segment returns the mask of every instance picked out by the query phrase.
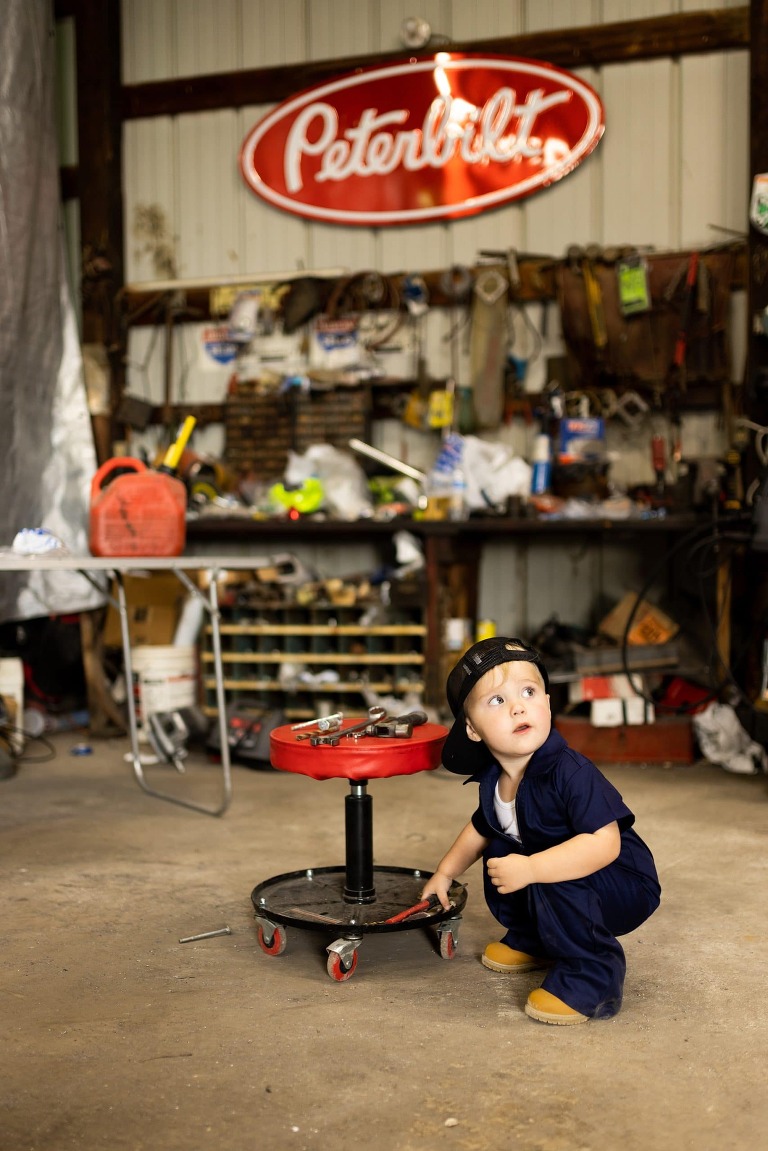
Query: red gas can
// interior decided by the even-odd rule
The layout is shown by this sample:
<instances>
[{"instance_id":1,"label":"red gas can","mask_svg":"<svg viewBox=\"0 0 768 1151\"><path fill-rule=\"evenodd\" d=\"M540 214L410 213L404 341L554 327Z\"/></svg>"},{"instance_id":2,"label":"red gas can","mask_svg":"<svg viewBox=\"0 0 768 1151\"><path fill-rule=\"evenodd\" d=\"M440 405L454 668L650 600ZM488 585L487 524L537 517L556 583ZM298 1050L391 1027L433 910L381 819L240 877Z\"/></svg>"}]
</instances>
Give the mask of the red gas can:
<instances>
[{"instance_id":1,"label":"red gas can","mask_svg":"<svg viewBox=\"0 0 768 1151\"><path fill-rule=\"evenodd\" d=\"M105 462L94 475L91 486L90 524L89 543L93 556L116 557L149 556L180 556L185 548L187 494L184 484L174 476L150 470L139 460L129 457L117 457Z\"/></svg>"}]
</instances>

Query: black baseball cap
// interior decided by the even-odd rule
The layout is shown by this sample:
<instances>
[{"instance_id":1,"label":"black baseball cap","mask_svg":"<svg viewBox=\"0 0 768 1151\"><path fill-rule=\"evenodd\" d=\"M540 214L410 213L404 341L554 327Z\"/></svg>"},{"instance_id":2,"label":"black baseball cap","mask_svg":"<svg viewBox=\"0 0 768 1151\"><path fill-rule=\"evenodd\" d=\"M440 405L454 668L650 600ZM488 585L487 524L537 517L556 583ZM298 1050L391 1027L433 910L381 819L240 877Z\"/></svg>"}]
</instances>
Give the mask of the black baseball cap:
<instances>
[{"instance_id":1,"label":"black baseball cap","mask_svg":"<svg viewBox=\"0 0 768 1151\"><path fill-rule=\"evenodd\" d=\"M443 748L442 763L445 768L458 774L472 775L490 762L492 758L484 743L470 740L466 732L464 703L476 683L491 669L508 662L517 661L529 662L535 665L541 674L546 692L549 693L549 681L546 668L538 651L526 642L517 638L495 636L480 641L471 646L460 658L448 677L445 694L455 720Z\"/></svg>"}]
</instances>

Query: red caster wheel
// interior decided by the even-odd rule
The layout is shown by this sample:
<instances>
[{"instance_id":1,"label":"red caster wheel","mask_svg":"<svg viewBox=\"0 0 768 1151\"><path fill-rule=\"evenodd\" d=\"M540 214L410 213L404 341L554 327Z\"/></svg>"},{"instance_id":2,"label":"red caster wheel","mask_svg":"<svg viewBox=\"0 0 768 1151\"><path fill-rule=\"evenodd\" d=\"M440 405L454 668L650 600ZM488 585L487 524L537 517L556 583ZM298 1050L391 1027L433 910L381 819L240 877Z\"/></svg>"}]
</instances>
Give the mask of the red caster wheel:
<instances>
[{"instance_id":1,"label":"red caster wheel","mask_svg":"<svg viewBox=\"0 0 768 1151\"><path fill-rule=\"evenodd\" d=\"M327 970L328 974L334 981L341 982L350 979L356 970L358 959L358 954L356 950L352 952L351 961L347 966L342 958L338 953L333 951L329 952L327 963Z\"/></svg>"},{"instance_id":2,"label":"red caster wheel","mask_svg":"<svg viewBox=\"0 0 768 1151\"><path fill-rule=\"evenodd\" d=\"M452 931L444 931L439 933L439 949L441 958L449 960L454 958L457 950L458 945L456 937Z\"/></svg>"},{"instance_id":3,"label":"red caster wheel","mask_svg":"<svg viewBox=\"0 0 768 1151\"><path fill-rule=\"evenodd\" d=\"M266 954L273 956L279 956L285 951L287 940L285 929L281 925L276 925L273 935L269 941L265 938L263 925L258 925L258 941L261 948Z\"/></svg>"}]
</instances>

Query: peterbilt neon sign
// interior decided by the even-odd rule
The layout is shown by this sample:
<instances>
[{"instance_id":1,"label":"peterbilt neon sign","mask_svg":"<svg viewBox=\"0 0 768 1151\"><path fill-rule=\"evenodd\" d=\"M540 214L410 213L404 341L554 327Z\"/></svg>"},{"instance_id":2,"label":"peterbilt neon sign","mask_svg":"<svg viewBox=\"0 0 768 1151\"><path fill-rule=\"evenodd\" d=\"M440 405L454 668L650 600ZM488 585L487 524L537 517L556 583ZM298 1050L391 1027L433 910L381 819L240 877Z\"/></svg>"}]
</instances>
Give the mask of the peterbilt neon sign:
<instances>
[{"instance_id":1,"label":"peterbilt neon sign","mask_svg":"<svg viewBox=\"0 0 768 1151\"><path fill-rule=\"evenodd\" d=\"M282 103L251 129L240 150L240 169L247 184L263 199L281 209L311 219L346 225L399 225L467 217L534 193L567 175L596 147L604 130L603 106L593 89L573 75L546 63L512 58L441 53L430 59L362 70L316 87Z\"/></svg>"}]
</instances>

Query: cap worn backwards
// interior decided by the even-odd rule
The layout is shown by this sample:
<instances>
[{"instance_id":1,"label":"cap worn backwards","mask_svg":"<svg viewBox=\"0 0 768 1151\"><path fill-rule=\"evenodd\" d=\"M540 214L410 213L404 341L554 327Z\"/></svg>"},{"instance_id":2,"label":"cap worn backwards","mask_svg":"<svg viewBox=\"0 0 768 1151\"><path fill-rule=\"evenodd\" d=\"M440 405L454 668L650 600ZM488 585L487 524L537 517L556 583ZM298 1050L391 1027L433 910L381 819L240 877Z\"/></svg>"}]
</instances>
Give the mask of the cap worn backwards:
<instances>
[{"instance_id":1,"label":"cap worn backwards","mask_svg":"<svg viewBox=\"0 0 768 1151\"><path fill-rule=\"evenodd\" d=\"M531 662L540 671L547 694L549 690L548 674L538 651L521 639L506 637L491 637L473 644L459 660L449 675L446 687L447 700L455 719L444 746L442 756L443 766L454 773L471 775L491 761L492 757L484 743L471 740L467 734L464 703L475 685L489 670L506 663L516 661Z\"/></svg>"}]
</instances>

